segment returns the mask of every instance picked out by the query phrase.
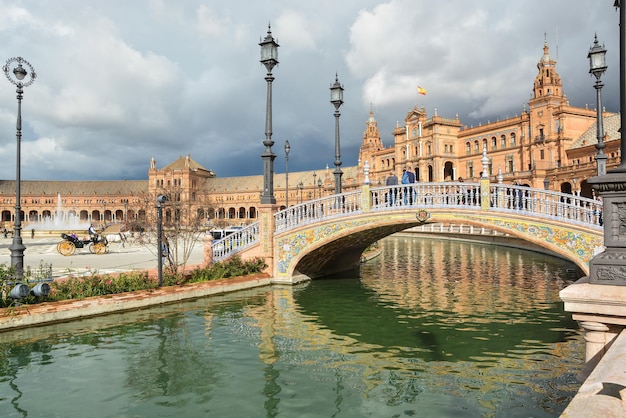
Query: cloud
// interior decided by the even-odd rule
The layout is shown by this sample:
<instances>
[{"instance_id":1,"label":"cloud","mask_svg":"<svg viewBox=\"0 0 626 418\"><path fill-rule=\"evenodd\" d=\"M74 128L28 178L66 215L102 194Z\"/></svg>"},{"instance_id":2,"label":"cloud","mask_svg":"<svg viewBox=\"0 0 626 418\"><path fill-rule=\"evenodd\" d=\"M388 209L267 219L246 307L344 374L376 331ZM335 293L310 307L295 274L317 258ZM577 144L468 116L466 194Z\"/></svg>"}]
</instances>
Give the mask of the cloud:
<instances>
[{"instance_id":1,"label":"cloud","mask_svg":"<svg viewBox=\"0 0 626 418\"><path fill-rule=\"evenodd\" d=\"M373 105L384 143L391 143L391 132L416 103L447 118L458 114L464 124L480 123L519 113L530 94L546 38L572 105L595 104L595 93L586 58L595 31L608 50L603 99L608 110L618 111L618 17L611 6L595 0L579 0L575 9L569 0L498 2L485 0L451 1L376 0L251 2L243 0L224 2L147 0L94 2L73 0L1 2L0 32L6 57L24 56L39 73L36 82L25 90L23 102L23 177L33 179L146 178L150 157L155 156L160 167L187 153L221 176L261 174L266 104L266 71L259 62L259 39L266 35L268 21L280 45L273 89L273 134L277 170L282 170L284 140L291 141L290 170L321 169L334 161L334 119L329 90L336 72L346 91L341 113L342 165L355 165L369 110ZM16 106L14 85L0 81L0 138L14 138ZM0 165L0 178L14 178L15 143L11 140L0 143L0 159L11 163ZM429 91L427 96L417 96L418 83Z\"/></svg>"}]
</instances>

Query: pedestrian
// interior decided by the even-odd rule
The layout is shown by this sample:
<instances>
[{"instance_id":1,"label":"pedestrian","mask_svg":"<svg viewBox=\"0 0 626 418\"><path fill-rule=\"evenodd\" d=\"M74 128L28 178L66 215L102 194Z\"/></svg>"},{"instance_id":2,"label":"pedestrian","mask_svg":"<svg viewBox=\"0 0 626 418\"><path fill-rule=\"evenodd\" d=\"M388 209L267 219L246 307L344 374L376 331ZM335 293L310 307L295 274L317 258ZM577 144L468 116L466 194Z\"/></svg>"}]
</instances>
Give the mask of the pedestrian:
<instances>
[{"instance_id":1,"label":"pedestrian","mask_svg":"<svg viewBox=\"0 0 626 418\"><path fill-rule=\"evenodd\" d=\"M409 175L406 168L404 170L403 168L403 173L401 179L401 183L404 184L409 184ZM404 205L408 205L408 200L409 188L404 186L403 191L403 199Z\"/></svg>"},{"instance_id":2,"label":"pedestrian","mask_svg":"<svg viewBox=\"0 0 626 418\"><path fill-rule=\"evenodd\" d=\"M415 190L413 185L416 181L416 177L414 172L412 171L411 167L407 167L407 171L406 171L408 179L408 184L412 184L411 185L408 189L409 204L411 204L412 205L415 199Z\"/></svg>"},{"instance_id":3,"label":"pedestrian","mask_svg":"<svg viewBox=\"0 0 626 418\"><path fill-rule=\"evenodd\" d=\"M5 239L8 238L8 231L6 227L4 227L3 230L4 237Z\"/></svg>"},{"instance_id":4,"label":"pedestrian","mask_svg":"<svg viewBox=\"0 0 626 418\"><path fill-rule=\"evenodd\" d=\"M33 229L35 228L31 229L31 239L34 239L35 235L35 229Z\"/></svg>"},{"instance_id":5,"label":"pedestrian","mask_svg":"<svg viewBox=\"0 0 626 418\"><path fill-rule=\"evenodd\" d=\"M390 173L386 180L386 186L397 186L398 184L398 179L393 170L390 170ZM388 200L389 206L393 206L397 196L397 188L393 188L389 189L388 194Z\"/></svg>"}]
</instances>

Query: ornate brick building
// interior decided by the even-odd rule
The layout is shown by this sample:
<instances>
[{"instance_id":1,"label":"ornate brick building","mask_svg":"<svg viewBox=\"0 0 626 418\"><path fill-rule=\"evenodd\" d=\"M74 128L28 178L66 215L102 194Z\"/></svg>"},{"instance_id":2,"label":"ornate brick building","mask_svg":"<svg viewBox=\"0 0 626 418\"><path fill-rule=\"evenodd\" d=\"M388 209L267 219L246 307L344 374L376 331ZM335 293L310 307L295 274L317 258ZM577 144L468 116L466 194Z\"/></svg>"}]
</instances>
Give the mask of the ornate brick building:
<instances>
[{"instance_id":1,"label":"ornate brick building","mask_svg":"<svg viewBox=\"0 0 626 418\"><path fill-rule=\"evenodd\" d=\"M393 132L393 145L384 148L372 110L367 121L359 158L360 167L367 160L371 168L370 177L383 184L391 169L398 175L405 166L414 169L417 181L448 181L460 178L477 181L482 171L482 151L486 149L489 160L488 174L495 182L499 174L504 182L516 182L538 188L544 187L569 193L577 192L591 198L591 190L585 180L596 174L595 156L596 152L596 110L570 106L564 91L560 77L556 69L556 62L549 54L548 44L544 44L543 54L537 64L538 73L534 80L531 98L520 114L513 117L472 127L463 126L459 118L443 118L436 113L429 119L425 109L417 106L410 110L404 120L404 126L398 125ZM609 168L619 165L619 115L604 112L605 141Z\"/></svg>"}]
</instances>

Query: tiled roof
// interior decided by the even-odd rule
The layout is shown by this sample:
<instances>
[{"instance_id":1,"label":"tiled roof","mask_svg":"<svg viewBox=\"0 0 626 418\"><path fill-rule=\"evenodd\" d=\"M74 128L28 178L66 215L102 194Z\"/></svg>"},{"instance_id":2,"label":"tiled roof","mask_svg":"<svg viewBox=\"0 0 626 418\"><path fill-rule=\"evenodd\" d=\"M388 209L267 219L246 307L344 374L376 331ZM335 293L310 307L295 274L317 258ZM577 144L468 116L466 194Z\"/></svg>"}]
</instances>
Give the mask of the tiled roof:
<instances>
[{"instance_id":1,"label":"tiled roof","mask_svg":"<svg viewBox=\"0 0 626 418\"><path fill-rule=\"evenodd\" d=\"M246 191L257 192L263 189L263 175L250 176L217 178L206 179L205 188L208 192L225 192ZM293 172L289 172L289 189L295 189L301 182L307 188L313 187L313 182L317 183L321 177L325 189L334 185L334 167L320 170L314 170ZM358 167L353 166L351 167L342 167L343 176L342 177L343 182L350 180L355 179L358 172ZM285 172L274 174L274 189L277 190L285 189ZM316 176L312 176L315 172Z\"/></svg>"},{"instance_id":2,"label":"tiled roof","mask_svg":"<svg viewBox=\"0 0 626 418\"><path fill-rule=\"evenodd\" d=\"M171 169L174 170L178 170L186 168L195 169L200 169L205 171L209 171L187 155L186 157L179 156L179 158L173 162L164 167L163 170ZM186 164L188 160L188 167Z\"/></svg>"},{"instance_id":3,"label":"tiled roof","mask_svg":"<svg viewBox=\"0 0 626 418\"><path fill-rule=\"evenodd\" d=\"M603 129L606 137L605 142L622 138L618 130L620 127L620 114L616 113L608 116L603 117ZM570 149L574 149L597 144L597 124L593 123L579 138L574 141Z\"/></svg>"},{"instance_id":4,"label":"tiled roof","mask_svg":"<svg viewBox=\"0 0 626 418\"><path fill-rule=\"evenodd\" d=\"M72 195L100 195L104 194L117 195L139 195L148 191L148 180L122 180L100 181L55 181L21 180L20 192L24 195L44 195L48 194L54 196L60 194L63 196ZM10 195L14 196L16 191L15 184L15 180L0 180L0 194Z\"/></svg>"}]
</instances>

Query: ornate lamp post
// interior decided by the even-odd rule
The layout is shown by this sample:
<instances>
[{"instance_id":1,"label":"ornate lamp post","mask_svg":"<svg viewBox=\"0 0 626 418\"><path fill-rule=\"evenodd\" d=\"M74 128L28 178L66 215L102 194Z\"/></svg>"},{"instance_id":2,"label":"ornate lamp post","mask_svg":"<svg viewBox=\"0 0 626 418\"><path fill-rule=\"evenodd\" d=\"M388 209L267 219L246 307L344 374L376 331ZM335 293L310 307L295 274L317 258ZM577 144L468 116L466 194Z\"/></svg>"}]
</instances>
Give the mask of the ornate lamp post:
<instances>
[{"instance_id":1,"label":"ornate lamp post","mask_svg":"<svg viewBox=\"0 0 626 418\"><path fill-rule=\"evenodd\" d=\"M606 164L607 156L604 152L605 145L604 140L601 91L603 84L601 81L601 77L607 68L605 54L606 56L606 49L598 43L597 34L594 37L594 44L590 49L588 55L590 66L589 73L594 75L596 77L596 81L594 87L596 89L597 97L597 153L595 158L597 162L597 176L606 175Z\"/></svg>"},{"instance_id":2,"label":"ornate lamp post","mask_svg":"<svg viewBox=\"0 0 626 418\"><path fill-rule=\"evenodd\" d=\"M14 231L12 243L9 247L11 254L11 265L15 270L16 279L19 280L23 277L24 253L25 248L21 236L21 163L21 140L22 134L21 103L23 96L23 88L30 86L36 80L36 74L34 69L29 62L20 57L14 57L7 60L3 68L3 70L8 80L17 87L16 92L18 101L16 131L16 197L14 225ZM29 73L23 66L27 66ZM12 70L11 67L16 64Z\"/></svg>"},{"instance_id":3,"label":"ornate lamp post","mask_svg":"<svg viewBox=\"0 0 626 418\"><path fill-rule=\"evenodd\" d=\"M316 196L316 190L315 185L316 187L316 181L317 175L314 171L313 176L313 197L315 200Z\"/></svg>"},{"instance_id":4,"label":"ornate lamp post","mask_svg":"<svg viewBox=\"0 0 626 418\"><path fill-rule=\"evenodd\" d=\"M322 196L322 185L323 183L321 177L318 179L318 183L317 183L319 192L318 195L319 193L319 198L323 197Z\"/></svg>"},{"instance_id":5,"label":"ornate lamp post","mask_svg":"<svg viewBox=\"0 0 626 418\"><path fill-rule=\"evenodd\" d=\"M273 162L276 156L273 153L271 148L274 143L272 139L272 83L274 79L272 72L273 67L278 64L277 55L278 45L272 36L270 27L268 24L268 31L266 37L259 44L261 47L261 58L260 62L267 68L267 74L265 78L267 85L266 123L265 134L265 140L262 142L266 149L262 155L264 166L263 172L264 184L263 192L261 198L261 204L276 204L273 189L273 174L274 176Z\"/></svg>"},{"instance_id":6,"label":"ornate lamp post","mask_svg":"<svg viewBox=\"0 0 626 418\"><path fill-rule=\"evenodd\" d=\"M288 160L290 149L290 145L288 140L286 140L284 146L285 154L286 172L285 176L286 180L286 208L289 208L289 193L288 172Z\"/></svg>"},{"instance_id":7,"label":"ornate lamp post","mask_svg":"<svg viewBox=\"0 0 626 418\"><path fill-rule=\"evenodd\" d=\"M339 83L337 73L336 75L336 79L334 84L330 87L331 93L331 98L330 102L334 105L335 109L334 115L335 117L335 168L334 174L335 178L335 194L341 194L341 182L342 172L340 167L342 163L340 159L340 139L339 120L340 114L339 109L343 102L343 93L344 89L342 85Z\"/></svg>"},{"instance_id":8,"label":"ornate lamp post","mask_svg":"<svg viewBox=\"0 0 626 418\"><path fill-rule=\"evenodd\" d=\"M302 180L298 185L297 187L299 191L299 197L300 203L303 203L302 197L302 193L304 186Z\"/></svg>"}]
</instances>

